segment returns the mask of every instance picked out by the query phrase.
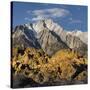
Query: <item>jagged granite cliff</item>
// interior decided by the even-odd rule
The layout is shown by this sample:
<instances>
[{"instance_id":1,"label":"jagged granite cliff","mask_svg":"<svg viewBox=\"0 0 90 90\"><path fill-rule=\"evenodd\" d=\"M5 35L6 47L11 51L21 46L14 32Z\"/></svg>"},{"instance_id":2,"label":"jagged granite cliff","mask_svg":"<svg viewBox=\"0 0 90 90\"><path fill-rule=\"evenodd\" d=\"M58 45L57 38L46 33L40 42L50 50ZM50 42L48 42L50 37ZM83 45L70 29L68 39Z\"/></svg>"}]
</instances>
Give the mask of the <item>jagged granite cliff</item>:
<instances>
[{"instance_id":1,"label":"jagged granite cliff","mask_svg":"<svg viewBox=\"0 0 90 90\"><path fill-rule=\"evenodd\" d=\"M59 25L52 20L50 19L44 19L46 20L42 20L35 22L37 23L27 23L29 24L20 25L16 26L14 32L12 36L13 46L17 46L18 45L22 47L25 46L23 47L28 47L41 48L49 55L51 55L55 53L56 51L67 48L70 48L79 52L84 55L85 53L86 55L87 49L87 32L82 32L78 30L76 31L77 30L73 31L70 31L64 30L64 28Z\"/></svg>"}]
</instances>

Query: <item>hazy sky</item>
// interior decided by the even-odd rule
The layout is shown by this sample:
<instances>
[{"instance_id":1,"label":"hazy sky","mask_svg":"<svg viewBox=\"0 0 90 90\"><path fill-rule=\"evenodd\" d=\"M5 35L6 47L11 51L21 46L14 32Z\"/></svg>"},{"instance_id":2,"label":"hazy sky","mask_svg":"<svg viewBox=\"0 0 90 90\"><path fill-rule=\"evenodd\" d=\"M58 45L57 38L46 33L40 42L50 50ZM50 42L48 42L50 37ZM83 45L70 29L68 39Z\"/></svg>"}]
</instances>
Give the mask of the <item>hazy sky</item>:
<instances>
[{"instance_id":1,"label":"hazy sky","mask_svg":"<svg viewBox=\"0 0 90 90\"><path fill-rule=\"evenodd\" d=\"M19 2L13 2L13 11L12 13L13 17L12 15L13 23L13 27L16 27L14 26L27 23L31 22L29 23L35 22L42 19L49 18L56 22L64 28L64 29L69 30L73 30L77 29L83 31L87 31L87 6L83 6L69 5L54 4L50 4L46 3L47 4L39 3L35 3Z\"/></svg>"}]
</instances>

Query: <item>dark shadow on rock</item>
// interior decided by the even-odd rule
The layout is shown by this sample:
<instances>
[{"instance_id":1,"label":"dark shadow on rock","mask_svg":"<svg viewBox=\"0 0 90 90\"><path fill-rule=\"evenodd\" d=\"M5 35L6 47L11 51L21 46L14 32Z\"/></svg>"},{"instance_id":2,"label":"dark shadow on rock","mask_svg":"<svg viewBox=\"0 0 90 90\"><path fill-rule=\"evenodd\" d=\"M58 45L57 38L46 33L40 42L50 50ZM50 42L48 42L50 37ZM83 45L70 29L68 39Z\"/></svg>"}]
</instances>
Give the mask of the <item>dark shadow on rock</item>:
<instances>
[{"instance_id":1,"label":"dark shadow on rock","mask_svg":"<svg viewBox=\"0 0 90 90\"><path fill-rule=\"evenodd\" d=\"M62 42L64 46L65 44L66 47L64 48L69 48L61 39L55 32L51 31L50 31L52 35L56 37L58 41L58 42Z\"/></svg>"},{"instance_id":2,"label":"dark shadow on rock","mask_svg":"<svg viewBox=\"0 0 90 90\"><path fill-rule=\"evenodd\" d=\"M74 64L73 66L76 70L76 71L72 76L71 78L72 80L82 72L87 70L87 65L85 64L79 64L81 65Z\"/></svg>"}]
</instances>

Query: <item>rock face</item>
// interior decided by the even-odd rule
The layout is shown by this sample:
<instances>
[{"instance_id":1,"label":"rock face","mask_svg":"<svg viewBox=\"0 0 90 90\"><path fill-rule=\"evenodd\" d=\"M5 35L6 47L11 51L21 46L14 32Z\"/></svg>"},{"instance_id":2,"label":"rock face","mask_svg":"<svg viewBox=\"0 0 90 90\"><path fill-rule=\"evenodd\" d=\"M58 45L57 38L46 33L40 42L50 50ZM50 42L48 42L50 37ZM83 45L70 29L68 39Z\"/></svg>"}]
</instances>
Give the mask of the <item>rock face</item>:
<instances>
[{"instance_id":1,"label":"rock face","mask_svg":"<svg viewBox=\"0 0 90 90\"><path fill-rule=\"evenodd\" d=\"M45 52L49 55L51 55L55 53L56 51L66 48L68 48L68 46L63 42L62 41L60 38L61 37L57 37L59 36L52 31L46 30L44 30L40 32L40 35L42 35L38 38L41 46Z\"/></svg>"},{"instance_id":2,"label":"rock face","mask_svg":"<svg viewBox=\"0 0 90 90\"><path fill-rule=\"evenodd\" d=\"M18 45L22 47L24 46L27 47L31 47L40 48L40 46L36 38L35 37L34 32L26 27L27 26L21 25L19 27L18 25L15 29L14 33L12 37L13 41L13 46L17 46Z\"/></svg>"},{"instance_id":3,"label":"rock face","mask_svg":"<svg viewBox=\"0 0 90 90\"><path fill-rule=\"evenodd\" d=\"M57 51L61 49L68 48L69 48L82 52L87 51L87 32L83 32L76 30L78 31L72 31L72 32L64 30L61 26L54 22L52 21L54 20L48 19L44 19L46 20L42 20L35 22L37 23L33 23L17 26L16 27L13 34L12 38L13 40L13 44L14 46L18 45L28 47L41 48L49 55L51 55Z\"/></svg>"}]
</instances>

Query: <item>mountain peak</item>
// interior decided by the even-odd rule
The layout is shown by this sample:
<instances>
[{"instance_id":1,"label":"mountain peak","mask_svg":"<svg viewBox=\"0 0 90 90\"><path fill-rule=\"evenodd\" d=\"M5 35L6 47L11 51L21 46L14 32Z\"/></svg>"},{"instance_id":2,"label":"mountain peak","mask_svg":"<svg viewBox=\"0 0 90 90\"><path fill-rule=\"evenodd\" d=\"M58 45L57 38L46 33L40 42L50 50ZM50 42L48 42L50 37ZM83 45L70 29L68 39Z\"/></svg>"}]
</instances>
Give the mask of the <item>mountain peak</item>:
<instances>
[{"instance_id":1,"label":"mountain peak","mask_svg":"<svg viewBox=\"0 0 90 90\"><path fill-rule=\"evenodd\" d=\"M41 48L46 51L48 54L52 54L53 52L58 50L62 48L61 47L63 48L68 47L74 49L78 49L79 51L79 48L87 48L87 33L85 32L83 32L79 30L69 31L65 30L59 25L51 19L45 19L38 21L34 23L30 23L18 26L15 29L15 31L13 35L14 40L15 44L17 41L17 44L24 43L26 47L27 46L30 46L38 48L39 47L43 47ZM38 47L37 46L38 43Z\"/></svg>"}]
</instances>

